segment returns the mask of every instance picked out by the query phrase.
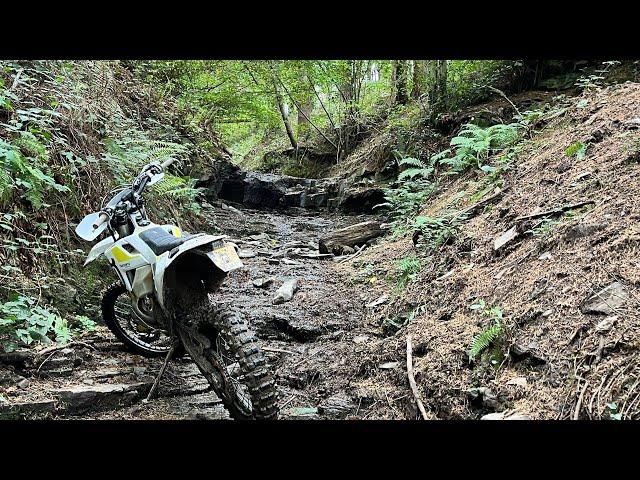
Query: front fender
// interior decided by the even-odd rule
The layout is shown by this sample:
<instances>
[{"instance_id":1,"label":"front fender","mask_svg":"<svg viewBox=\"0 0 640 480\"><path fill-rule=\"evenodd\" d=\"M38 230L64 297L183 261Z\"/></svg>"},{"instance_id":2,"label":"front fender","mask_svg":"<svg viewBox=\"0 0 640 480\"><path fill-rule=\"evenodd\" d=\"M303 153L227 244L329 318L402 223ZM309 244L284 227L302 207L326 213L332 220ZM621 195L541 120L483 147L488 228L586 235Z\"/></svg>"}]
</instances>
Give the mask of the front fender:
<instances>
[{"instance_id":1,"label":"front fender","mask_svg":"<svg viewBox=\"0 0 640 480\"><path fill-rule=\"evenodd\" d=\"M84 266L90 263L101 255L105 253L115 242L114 237L110 236L95 244L90 251L83 265Z\"/></svg>"}]
</instances>

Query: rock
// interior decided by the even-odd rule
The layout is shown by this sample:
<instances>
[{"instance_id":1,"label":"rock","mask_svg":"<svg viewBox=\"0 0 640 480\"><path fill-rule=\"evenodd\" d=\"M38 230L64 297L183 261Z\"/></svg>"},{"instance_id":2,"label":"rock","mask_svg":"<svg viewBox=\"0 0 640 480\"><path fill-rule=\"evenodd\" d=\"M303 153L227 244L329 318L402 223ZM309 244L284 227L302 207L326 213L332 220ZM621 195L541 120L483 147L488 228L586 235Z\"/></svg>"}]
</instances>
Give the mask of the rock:
<instances>
[{"instance_id":1,"label":"rock","mask_svg":"<svg viewBox=\"0 0 640 480\"><path fill-rule=\"evenodd\" d=\"M64 408L67 413L77 413L86 411L117 407L130 404L136 399L147 393L151 386L152 382L143 382L131 384L112 384L80 385L54 390L53 391L54 395L58 397Z\"/></svg>"},{"instance_id":2,"label":"rock","mask_svg":"<svg viewBox=\"0 0 640 480\"><path fill-rule=\"evenodd\" d=\"M31 363L36 354L33 350L17 350L12 352L0 352L0 364L5 364L12 365L16 366L20 368L24 368L27 364Z\"/></svg>"},{"instance_id":3,"label":"rock","mask_svg":"<svg viewBox=\"0 0 640 480\"><path fill-rule=\"evenodd\" d=\"M276 291L276 295L271 302L275 305L290 301L295 293L298 289L299 283L297 279L290 279L285 281L281 287Z\"/></svg>"},{"instance_id":4,"label":"rock","mask_svg":"<svg viewBox=\"0 0 640 480\"><path fill-rule=\"evenodd\" d=\"M58 403L53 399L46 399L44 400L39 400L19 402L13 403L0 401L0 419L15 419L36 418L46 416L46 414L54 412ZM0 400L4 397L0 396Z\"/></svg>"},{"instance_id":5,"label":"rock","mask_svg":"<svg viewBox=\"0 0 640 480\"><path fill-rule=\"evenodd\" d=\"M347 188L339 197L337 202L340 209L350 212L363 213L370 213L374 211L373 207L385 202L385 194L382 188L374 186L363 186L365 187Z\"/></svg>"},{"instance_id":6,"label":"rock","mask_svg":"<svg viewBox=\"0 0 640 480\"><path fill-rule=\"evenodd\" d=\"M294 207L300 207L302 198L303 190L298 190L284 193L283 202L285 206Z\"/></svg>"},{"instance_id":7,"label":"rock","mask_svg":"<svg viewBox=\"0 0 640 480\"><path fill-rule=\"evenodd\" d=\"M321 335L327 331L315 323L310 322L303 319L295 320L285 317L274 316L270 320L271 327L275 327L277 332L281 332L291 337L300 342L314 341ZM264 333L268 333L265 330Z\"/></svg>"},{"instance_id":8,"label":"rock","mask_svg":"<svg viewBox=\"0 0 640 480\"><path fill-rule=\"evenodd\" d=\"M355 249L349 246L344 246L341 251L341 255L350 255L355 253Z\"/></svg>"},{"instance_id":9,"label":"rock","mask_svg":"<svg viewBox=\"0 0 640 480\"><path fill-rule=\"evenodd\" d=\"M145 374L147 370L147 368L143 366L134 366L132 370L133 374L137 376L141 376Z\"/></svg>"},{"instance_id":10,"label":"rock","mask_svg":"<svg viewBox=\"0 0 640 480\"><path fill-rule=\"evenodd\" d=\"M624 286L619 282L614 282L584 301L581 307L581 312L586 314L591 313L608 315L614 313L616 308L622 307L628 297L628 293Z\"/></svg>"},{"instance_id":11,"label":"rock","mask_svg":"<svg viewBox=\"0 0 640 480\"><path fill-rule=\"evenodd\" d=\"M241 203L244 199L244 181L246 173L228 159L222 158L218 158L208 169L207 175L201 177L195 185L198 188L204 188L207 199L222 199L237 203Z\"/></svg>"},{"instance_id":12,"label":"rock","mask_svg":"<svg viewBox=\"0 0 640 480\"><path fill-rule=\"evenodd\" d=\"M507 244L518 237L519 235L517 230L517 226L513 226L498 236L494 241L494 252L500 249Z\"/></svg>"},{"instance_id":13,"label":"rock","mask_svg":"<svg viewBox=\"0 0 640 480\"><path fill-rule=\"evenodd\" d=\"M305 417L314 416L318 414L318 408L314 407L296 407L286 411L287 414L293 417Z\"/></svg>"},{"instance_id":14,"label":"rock","mask_svg":"<svg viewBox=\"0 0 640 480\"><path fill-rule=\"evenodd\" d=\"M538 257L538 260L548 260L552 258L552 256L551 252L548 251L543 253Z\"/></svg>"},{"instance_id":15,"label":"rock","mask_svg":"<svg viewBox=\"0 0 640 480\"><path fill-rule=\"evenodd\" d=\"M478 387L476 388L472 388L467 391L469 396L472 401L480 402L483 407L495 410L501 407L501 405L495 393L490 388L486 387Z\"/></svg>"},{"instance_id":16,"label":"rock","mask_svg":"<svg viewBox=\"0 0 640 480\"><path fill-rule=\"evenodd\" d=\"M93 376L98 379L103 379L101 380L112 378L129 373L127 370L121 370L117 368L111 368L109 369L105 369L95 372Z\"/></svg>"},{"instance_id":17,"label":"rock","mask_svg":"<svg viewBox=\"0 0 640 480\"><path fill-rule=\"evenodd\" d=\"M30 380L24 378L18 382L17 385L19 388L24 389L28 389L31 384Z\"/></svg>"},{"instance_id":18,"label":"rock","mask_svg":"<svg viewBox=\"0 0 640 480\"><path fill-rule=\"evenodd\" d=\"M526 378L524 377L515 377L507 382L507 385L517 386L522 387L526 387L528 383Z\"/></svg>"},{"instance_id":19,"label":"rock","mask_svg":"<svg viewBox=\"0 0 640 480\"><path fill-rule=\"evenodd\" d=\"M353 338L353 342L357 344L362 344L368 342L370 338L368 335L358 335Z\"/></svg>"},{"instance_id":20,"label":"rock","mask_svg":"<svg viewBox=\"0 0 640 480\"><path fill-rule=\"evenodd\" d=\"M525 346L521 344L516 343L510 346L509 351L510 356L513 358L514 362L527 361L533 365L541 365L546 363L546 359L536 352L537 346L537 342L532 342Z\"/></svg>"},{"instance_id":21,"label":"rock","mask_svg":"<svg viewBox=\"0 0 640 480\"><path fill-rule=\"evenodd\" d=\"M384 294L379 297L379 298L372 302L367 304L366 307L369 308L373 308L386 302L389 298L388 294Z\"/></svg>"},{"instance_id":22,"label":"rock","mask_svg":"<svg viewBox=\"0 0 640 480\"><path fill-rule=\"evenodd\" d=\"M256 257L256 253L254 251L250 250L243 250L241 249L238 253L238 257L242 259L247 258L252 258Z\"/></svg>"},{"instance_id":23,"label":"rock","mask_svg":"<svg viewBox=\"0 0 640 480\"><path fill-rule=\"evenodd\" d=\"M319 192L321 193L301 194L300 206L304 208L318 208L326 206L328 198L328 193L324 192Z\"/></svg>"},{"instance_id":24,"label":"rock","mask_svg":"<svg viewBox=\"0 0 640 480\"><path fill-rule=\"evenodd\" d=\"M11 369L6 370L2 369L0 372L0 387L8 387L16 385L19 385L19 383L26 379L22 376L17 374Z\"/></svg>"},{"instance_id":25,"label":"rock","mask_svg":"<svg viewBox=\"0 0 640 480\"><path fill-rule=\"evenodd\" d=\"M300 262L294 260L286 259L288 258L283 258L282 261L284 264L292 266L303 266L304 264Z\"/></svg>"},{"instance_id":26,"label":"rock","mask_svg":"<svg viewBox=\"0 0 640 480\"><path fill-rule=\"evenodd\" d=\"M565 241L572 242L580 238L586 237L606 228L607 224L603 223L589 224L584 224L580 223L580 224L572 226L568 229L564 236Z\"/></svg>"},{"instance_id":27,"label":"rock","mask_svg":"<svg viewBox=\"0 0 640 480\"><path fill-rule=\"evenodd\" d=\"M506 411L502 412L499 412L487 414L481 417L481 420L532 420L532 418L527 415L515 413L510 413Z\"/></svg>"},{"instance_id":28,"label":"rock","mask_svg":"<svg viewBox=\"0 0 640 480\"><path fill-rule=\"evenodd\" d=\"M274 280L272 277L268 277L270 278L263 278L257 279L252 282L253 286L259 288L265 288L272 284Z\"/></svg>"},{"instance_id":29,"label":"rock","mask_svg":"<svg viewBox=\"0 0 640 480\"><path fill-rule=\"evenodd\" d=\"M605 333L609 331L615 324L617 321L618 317L616 316L608 316L596 325L595 330L600 333Z\"/></svg>"},{"instance_id":30,"label":"rock","mask_svg":"<svg viewBox=\"0 0 640 480\"><path fill-rule=\"evenodd\" d=\"M342 393L340 394L333 395L320 404L317 411L321 414L338 418L343 418L349 414L355 407L355 406L348 396Z\"/></svg>"},{"instance_id":31,"label":"rock","mask_svg":"<svg viewBox=\"0 0 640 480\"><path fill-rule=\"evenodd\" d=\"M301 258L306 258L314 260L324 260L332 258L334 258L333 254L310 253L309 253L301 253L296 255L296 257Z\"/></svg>"},{"instance_id":32,"label":"rock","mask_svg":"<svg viewBox=\"0 0 640 480\"><path fill-rule=\"evenodd\" d=\"M394 361L390 362L387 362L380 365L379 366L378 368L385 370L389 370L398 368L400 366L400 362Z\"/></svg>"}]
</instances>

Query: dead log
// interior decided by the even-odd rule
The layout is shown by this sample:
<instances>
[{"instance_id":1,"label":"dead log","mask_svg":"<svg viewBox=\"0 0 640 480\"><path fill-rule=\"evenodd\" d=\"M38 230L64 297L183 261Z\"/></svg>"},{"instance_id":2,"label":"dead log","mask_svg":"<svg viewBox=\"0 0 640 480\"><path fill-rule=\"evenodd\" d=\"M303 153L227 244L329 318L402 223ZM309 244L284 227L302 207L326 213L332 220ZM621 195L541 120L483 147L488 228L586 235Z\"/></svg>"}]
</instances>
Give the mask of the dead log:
<instances>
[{"instance_id":1,"label":"dead log","mask_svg":"<svg viewBox=\"0 0 640 480\"><path fill-rule=\"evenodd\" d=\"M341 254L342 250L344 246L352 247L366 243L369 240L378 237L384 233L380 222L372 221L367 221L334 231L319 239L319 249L320 253L328 253Z\"/></svg>"}]
</instances>

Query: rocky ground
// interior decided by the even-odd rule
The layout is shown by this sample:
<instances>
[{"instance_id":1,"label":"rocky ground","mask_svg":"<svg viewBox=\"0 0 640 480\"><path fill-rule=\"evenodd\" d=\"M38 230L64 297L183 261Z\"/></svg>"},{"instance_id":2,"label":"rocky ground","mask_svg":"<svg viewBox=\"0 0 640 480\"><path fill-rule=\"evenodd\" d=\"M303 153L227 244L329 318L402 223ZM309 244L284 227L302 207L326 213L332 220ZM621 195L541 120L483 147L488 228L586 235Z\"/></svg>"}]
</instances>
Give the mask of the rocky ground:
<instances>
[{"instance_id":1,"label":"rocky ground","mask_svg":"<svg viewBox=\"0 0 640 480\"><path fill-rule=\"evenodd\" d=\"M219 296L242 310L257 333L276 374L282 418L366 418L371 416L372 396L356 384L370 365L361 362L355 353L378 333L379 328L366 322L366 304L372 301L366 294L354 289L341 269L343 258L318 254L318 237L324 232L371 218L363 215L344 216L313 213L302 209L273 212L230 208L225 205L208 211L214 224L238 245L245 268L232 274L219 292ZM104 326L64 347L3 354L0 381L4 394L0 403L0 417L13 418L191 419L228 419L227 411L188 358L171 362L155 398L147 403L143 401L162 363L162 359L149 359L127 352ZM290 301L272 304L278 287L293 279L299 287ZM383 366L388 369L397 368L396 364Z\"/></svg>"}]
</instances>

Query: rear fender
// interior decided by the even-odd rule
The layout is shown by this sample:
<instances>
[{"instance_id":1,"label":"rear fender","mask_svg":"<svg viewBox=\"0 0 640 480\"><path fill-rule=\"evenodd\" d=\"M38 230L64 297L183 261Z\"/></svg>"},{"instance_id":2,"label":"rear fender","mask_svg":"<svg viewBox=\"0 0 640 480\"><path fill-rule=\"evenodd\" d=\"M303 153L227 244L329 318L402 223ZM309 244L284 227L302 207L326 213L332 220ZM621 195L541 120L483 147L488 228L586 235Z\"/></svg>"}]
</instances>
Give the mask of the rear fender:
<instances>
[{"instance_id":1,"label":"rear fender","mask_svg":"<svg viewBox=\"0 0 640 480\"><path fill-rule=\"evenodd\" d=\"M160 304L164 307L166 289L169 283L181 281L180 275L202 276L205 283L210 284L210 288L214 288L219 285L229 271L242 267L242 264L232 248L234 258L221 240L227 236L200 235L167 252L163 253L156 261L154 278L155 288ZM208 262L202 257L208 257ZM179 275L176 270L180 269Z\"/></svg>"}]
</instances>

